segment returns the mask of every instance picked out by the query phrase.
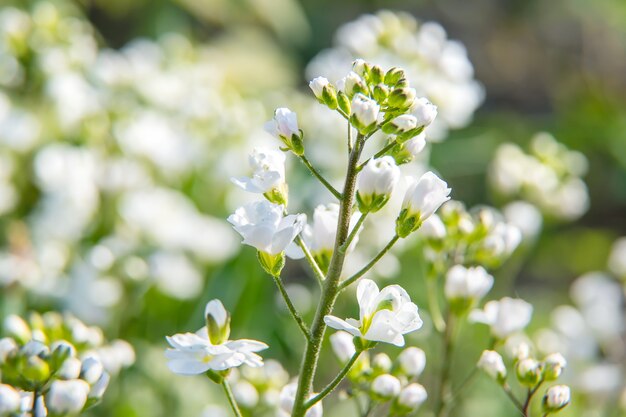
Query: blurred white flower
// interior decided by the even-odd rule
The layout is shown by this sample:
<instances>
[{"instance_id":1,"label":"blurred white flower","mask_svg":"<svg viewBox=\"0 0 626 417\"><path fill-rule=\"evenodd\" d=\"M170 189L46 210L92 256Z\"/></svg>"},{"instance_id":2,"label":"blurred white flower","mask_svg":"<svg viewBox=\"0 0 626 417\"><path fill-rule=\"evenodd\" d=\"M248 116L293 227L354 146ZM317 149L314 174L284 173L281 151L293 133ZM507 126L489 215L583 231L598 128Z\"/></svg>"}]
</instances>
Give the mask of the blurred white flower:
<instances>
[{"instance_id":1,"label":"blurred white flower","mask_svg":"<svg viewBox=\"0 0 626 417\"><path fill-rule=\"evenodd\" d=\"M404 289L397 285L388 286L379 291L378 287L372 280L364 279L358 283L357 292L357 298L360 309L360 320L350 319L344 320L328 315L323 319L328 326L339 330L343 330L353 335L367 340L390 343L399 346L404 346L404 339L403 335L419 329L423 323L418 314L418 309Z\"/></svg>"},{"instance_id":2,"label":"blurred white flower","mask_svg":"<svg viewBox=\"0 0 626 417\"><path fill-rule=\"evenodd\" d=\"M45 398L45 404L49 412L55 415L78 414L83 408L86 403L90 387L85 381L78 379L66 381L59 380L53 381Z\"/></svg>"},{"instance_id":3,"label":"blurred white flower","mask_svg":"<svg viewBox=\"0 0 626 417\"><path fill-rule=\"evenodd\" d=\"M461 265L455 265L447 271L444 292L446 296L449 300L459 299L470 300L478 300L485 296L493 285L494 278L481 266L467 268Z\"/></svg>"},{"instance_id":4,"label":"blurred white flower","mask_svg":"<svg viewBox=\"0 0 626 417\"><path fill-rule=\"evenodd\" d=\"M20 394L12 386L5 384L0 384L0 415L10 415L19 410L21 401Z\"/></svg>"},{"instance_id":5,"label":"blurred white flower","mask_svg":"<svg viewBox=\"0 0 626 417\"><path fill-rule=\"evenodd\" d=\"M295 401L295 397L297 392L297 384L298 383L294 382L287 385L281 390L279 400L280 409L281 415L286 417L291 415ZM322 401L319 401L306 412L305 417L322 417L323 413ZM315 396L315 392L310 394L309 399Z\"/></svg>"},{"instance_id":6,"label":"blurred white flower","mask_svg":"<svg viewBox=\"0 0 626 417\"><path fill-rule=\"evenodd\" d=\"M356 94L352 100L351 107L351 120L354 126L363 134L369 133L375 125L378 119L380 107L375 101L361 94Z\"/></svg>"},{"instance_id":7,"label":"blurred white flower","mask_svg":"<svg viewBox=\"0 0 626 417\"><path fill-rule=\"evenodd\" d=\"M415 100L413 104L410 109L412 115L415 119L417 126L429 126L435 119L437 115L437 106L433 105L427 98L423 97Z\"/></svg>"},{"instance_id":8,"label":"blurred white flower","mask_svg":"<svg viewBox=\"0 0 626 417\"><path fill-rule=\"evenodd\" d=\"M507 373L506 367L505 367L502 356L498 352L491 350L484 350L476 366L481 369L487 373L490 377L502 383L505 380Z\"/></svg>"},{"instance_id":9,"label":"blurred white flower","mask_svg":"<svg viewBox=\"0 0 626 417\"><path fill-rule=\"evenodd\" d=\"M549 412L555 412L565 407L570 401L570 388L565 385L557 385L549 388L546 393L543 402L544 409Z\"/></svg>"},{"instance_id":10,"label":"blurred white flower","mask_svg":"<svg viewBox=\"0 0 626 417\"><path fill-rule=\"evenodd\" d=\"M489 325L494 336L500 339L505 339L509 336L524 329L530 321L533 309L532 305L521 299L514 299L505 297L498 301L490 301L486 303L483 310L475 310L470 313L469 320L473 322L483 323Z\"/></svg>"},{"instance_id":11,"label":"blurred white flower","mask_svg":"<svg viewBox=\"0 0 626 417\"><path fill-rule=\"evenodd\" d=\"M425 353L422 349L415 347L409 347L404 349L398 357L398 361L400 365L401 370L408 376L412 378L418 377L423 371L426 365L426 358Z\"/></svg>"},{"instance_id":12,"label":"blurred white flower","mask_svg":"<svg viewBox=\"0 0 626 417\"><path fill-rule=\"evenodd\" d=\"M283 152L270 149L260 148L255 148L249 158L249 163L253 171L252 177L243 177L231 178L236 185L249 192L262 194L270 192L275 189L279 189L285 185L285 155Z\"/></svg>"},{"instance_id":13,"label":"blurred white flower","mask_svg":"<svg viewBox=\"0 0 626 417\"><path fill-rule=\"evenodd\" d=\"M330 338L331 346L334 353L341 363L347 363L355 353L356 349L353 341L354 337L352 334L342 331L338 331L331 335Z\"/></svg>"},{"instance_id":14,"label":"blurred white flower","mask_svg":"<svg viewBox=\"0 0 626 417\"><path fill-rule=\"evenodd\" d=\"M506 205L503 209L503 213L507 222L518 228L526 239L531 239L537 236L541 231L543 220L541 213L534 205L524 201L515 201Z\"/></svg>"},{"instance_id":15,"label":"blurred white flower","mask_svg":"<svg viewBox=\"0 0 626 417\"><path fill-rule=\"evenodd\" d=\"M401 388L401 384L399 380L395 377L389 374L384 374L376 377L372 382L371 386L371 390L376 396L383 400L389 400L399 395Z\"/></svg>"},{"instance_id":16,"label":"blurred white flower","mask_svg":"<svg viewBox=\"0 0 626 417\"><path fill-rule=\"evenodd\" d=\"M401 406L411 411L416 410L419 406L425 402L428 396L425 388L421 384L415 383L411 383L403 388L400 392L397 399L397 403Z\"/></svg>"},{"instance_id":17,"label":"blurred white flower","mask_svg":"<svg viewBox=\"0 0 626 417\"><path fill-rule=\"evenodd\" d=\"M451 191L446 182L442 180L433 173L429 171L424 174L416 181L411 181L406 191L402 205L402 210L398 218L396 230L400 237L405 237L413 231L417 230L427 218L429 218L442 204L450 199L449 195Z\"/></svg>"}]
</instances>

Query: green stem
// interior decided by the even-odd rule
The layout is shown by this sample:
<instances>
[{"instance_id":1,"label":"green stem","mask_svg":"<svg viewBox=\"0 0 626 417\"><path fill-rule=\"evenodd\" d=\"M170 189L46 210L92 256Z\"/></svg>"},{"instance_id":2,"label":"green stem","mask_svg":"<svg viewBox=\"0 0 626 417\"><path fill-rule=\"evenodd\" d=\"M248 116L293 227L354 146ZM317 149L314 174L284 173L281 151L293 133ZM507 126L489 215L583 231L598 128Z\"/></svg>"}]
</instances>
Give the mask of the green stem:
<instances>
[{"instance_id":1,"label":"green stem","mask_svg":"<svg viewBox=\"0 0 626 417\"><path fill-rule=\"evenodd\" d=\"M516 398L511 389L509 385L505 383L502 387L504 391L509 398L524 417L527 417L527 413L524 409L524 405Z\"/></svg>"},{"instance_id":2,"label":"green stem","mask_svg":"<svg viewBox=\"0 0 626 417\"><path fill-rule=\"evenodd\" d=\"M522 407L522 410L524 417L528 417L529 415L529 409L531 401L536 392L537 392L543 383L545 381L541 380L533 387L534 388L528 390L527 396L525 401Z\"/></svg>"},{"instance_id":3,"label":"green stem","mask_svg":"<svg viewBox=\"0 0 626 417\"><path fill-rule=\"evenodd\" d=\"M280 292L283 297L288 308L295 321L296 321L307 341L310 340L311 336L310 332L306 324L296 309L291 300L286 290L280 277L276 276L272 276Z\"/></svg>"},{"instance_id":4,"label":"green stem","mask_svg":"<svg viewBox=\"0 0 626 417\"><path fill-rule=\"evenodd\" d=\"M357 222L350 233L346 241L339 249L340 250L344 252L346 252L352 242L358 233L359 230L364 222L366 218L368 213L363 213L359 218Z\"/></svg>"},{"instance_id":5,"label":"green stem","mask_svg":"<svg viewBox=\"0 0 626 417\"><path fill-rule=\"evenodd\" d=\"M427 291L427 296L432 320L435 327L438 332L442 333L446 331L446 323L443 317L441 309L437 292L436 280L431 277L426 277Z\"/></svg>"},{"instance_id":6,"label":"green stem","mask_svg":"<svg viewBox=\"0 0 626 417\"><path fill-rule=\"evenodd\" d=\"M352 131L352 127L348 118L348 130L347 134L348 140L348 151L351 152L352 152L353 148Z\"/></svg>"},{"instance_id":7,"label":"green stem","mask_svg":"<svg viewBox=\"0 0 626 417\"><path fill-rule=\"evenodd\" d=\"M340 201L343 199L342 194L337 191L317 170L310 162L305 155L299 155L300 158L304 164L315 177Z\"/></svg>"},{"instance_id":8,"label":"green stem","mask_svg":"<svg viewBox=\"0 0 626 417\"><path fill-rule=\"evenodd\" d=\"M454 325L452 317L448 314L447 326L445 326L444 341L444 352L437 400L437 404L435 410L435 415L440 417L444 416L444 409L449 400L447 397L449 389L449 383L453 349L454 345Z\"/></svg>"},{"instance_id":9,"label":"green stem","mask_svg":"<svg viewBox=\"0 0 626 417\"><path fill-rule=\"evenodd\" d=\"M362 351L358 351L353 354L351 358L344 367L332 381L318 394L314 397L308 400L305 405L307 409L311 407L331 393L344 378L350 370L357 360L360 355Z\"/></svg>"},{"instance_id":10,"label":"green stem","mask_svg":"<svg viewBox=\"0 0 626 417\"><path fill-rule=\"evenodd\" d=\"M221 384L223 388L231 408L232 408L233 412L236 417L242 417L242 414L238 406L231 389L226 379L223 379L222 384Z\"/></svg>"},{"instance_id":11,"label":"green stem","mask_svg":"<svg viewBox=\"0 0 626 417\"><path fill-rule=\"evenodd\" d=\"M373 157L369 158L358 166L358 171L361 171L369 161L373 158L375 159L380 157L384 155L395 146L396 146L397 142L396 139L388 144L375 154Z\"/></svg>"},{"instance_id":12,"label":"green stem","mask_svg":"<svg viewBox=\"0 0 626 417\"><path fill-rule=\"evenodd\" d=\"M353 283L366 273L387 253L399 239L399 235L395 235L381 251L365 266L351 277L345 280L341 283L339 287L340 291L344 290L347 287Z\"/></svg>"},{"instance_id":13,"label":"green stem","mask_svg":"<svg viewBox=\"0 0 626 417\"><path fill-rule=\"evenodd\" d=\"M319 284L322 285L324 278L324 274L315 260L313 256L308 248L306 244L300 235L298 235L295 240L296 242L303 252L306 259L314 273L315 276Z\"/></svg>"},{"instance_id":14,"label":"green stem","mask_svg":"<svg viewBox=\"0 0 626 417\"><path fill-rule=\"evenodd\" d=\"M340 206L334 251L328 269L321 296L311 328L311 337L306 347L300 368L298 386L293 408L292 417L304 417L307 410L305 404L312 390L313 382L317 368L321 346L326 328L324 317L332 312L333 307L339 292L339 283L345 259L345 252L338 250L348 237L350 223L355 196L357 173L356 169L365 140L364 136L358 134L354 149L350 154L343 191L343 197L340 201Z\"/></svg>"}]
</instances>

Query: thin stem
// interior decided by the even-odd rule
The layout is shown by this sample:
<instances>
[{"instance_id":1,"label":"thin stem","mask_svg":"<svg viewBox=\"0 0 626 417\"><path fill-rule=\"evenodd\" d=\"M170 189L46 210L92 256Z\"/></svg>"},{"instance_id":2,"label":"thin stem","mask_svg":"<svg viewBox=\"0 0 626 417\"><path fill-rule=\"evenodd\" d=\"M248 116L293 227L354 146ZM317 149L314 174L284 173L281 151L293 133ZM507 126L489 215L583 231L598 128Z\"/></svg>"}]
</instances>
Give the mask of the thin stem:
<instances>
[{"instance_id":1,"label":"thin stem","mask_svg":"<svg viewBox=\"0 0 626 417\"><path fill-rule=\"evenodd\" d=\"M349 360L344 367L332 381L318 394L314 397L308 400L305 405L307 409L311 407L331 393L344 378L350 370L357 360L360 355L362 351L356 351Z\"/></svg>"},{"instance_id":2,"label":"thin stem","mask_svg":"<svg viewBox=\"0 0 626 417\"><path fill-rule=\"evenodd\" d=\"M339 248L340 250L346 252L352 242L358 233L358 232L366 218L368 213L363 213L359 218L356 223L349 235L345 243Z\"/></svg>"},{"instance_id":3,"label":"thin stem","mask_svg":"<svg viewBox=\"0 0 626 417\"><path fill-rule=\"evenodd\" d=\"M344 290L347 287L353 283L366 273L387 253L399 239L399 235L395 235L381 251L366 265L360 270L352 276L341 283L339 287L340 291Z\"/></svg>"},{"instance_id":4,"label":"thin stem","mask_svg":"<svg viewBox=\"0 0 626 417\"><path fill-rule=\"evenodd\" d=\"M454 322L452 316L448 315L447 326L445 327L444 340L444 353L439 386L437 401L437 405L435 409L435 416L444 416L444 408L448 400L446 397L449 390L449 383L453 349L454 345Z\"/></svg>"},{"instance_id":5,"label":"thin stem","mask_svg":"<svg viewBox=\"0 0 626 417\"><path fill-rule=\"evenodd\" d=\"M435 278L430 277L426 277L427 291L427 296L432 320L435 327L438 332L442 333L446 331L446 323L443 317L438 297L437 290L436 282Z\"/></svg>"},{"instance_id":6,"label":"thin stem","mask_svg":"<svg viewBox=\"0 0 626 417\"><path fill-rule=\"evenodd\" d=\"M305 257L314 273L316 279L321 286L324 279L324 274L314 258L306 244L300 235L298 235L295 240L296 242L303 252Z\"/></svg>"},{"instance_id":7,"label":"thin stem","mask_svg":"<svg viewBox=\"0 0 626 417\"><path fill-rule=\"evenodd\" d=\"M312 390L313 382L317 368L321 346L326 328L324 317L332 312L333 307L339 293L339 282L345 260L345 252L338 250L348 237L350 223L355 196L357 172L356 168L365 142L364 135L358 134L354 148L350 154L339 212L335 244L322 292L311 328L311 337L306 347L300 368L298 385L292 413L292 417L304 417L307 410L305 404Z\"/></svg>"},{"instance_id":8,"label":"thin stem","mask_svg":"<svg viewBox=\"0 0 626 417\"><path fill-rule=\"evenodd\" d=\"M524 409L524 405L516 398L509 385L505 383L502 387L504 391L509 398L524 417L527 417L526 411Z\"/></svg>"},{"instance_id":9,"label":"thin stem","mask_svg":"<svg viewBox=\"0 0 626 417\"><path fill-rule=\"evenodd\" d=\"M353 148L352 129L352 127L348 119L348 133L347 131L348 148L349 152L352 152Z\"/></svg>"},{"instance_id":10,"label":"thin stem","mask_svg":"<svg viewBox=\"0 0 626 417\"><path fill-rule=\"evenodd\" d=\"M464 390L469 386L471 381L478 375L478 368L475 366L471 372L467 376L458 386L454 391L452 396L448 404L449 410L452 410L456 402L459 398Z\"/></svg>"},{"instance_id":11,"label":"thin stem","mask_svg":"<svg viewBox=\"0 0 626 417\"><path fill-rule=\"evenodd\" d=\"M238 406L231 389L226 379L223 379L222 384L221 384L223 388L231 408L232 408L233 412L236 417L242 417L242 414Z\"/></svg>"},{"instance_id":12,"label":"thin stem","mask_svg":"<svg viewBox=\"0 0 626 417\"><path fill-rule=\"evenodd\" d=\"M293 304L286 290L280 277L278 276L272 276L278 288L281 293L290 312L294 319L297 323L308 342L311 337L310 331Z\"/></svg>"},{"instance_id":13,"label":"thin stem","mask_svg":"<svg viewBox=\"0 0 626 417\"><path fill-rule=\"evenodd\" d=\"M522 409L524 417L528 417L528 413L531 401L534 395L539 389L543 383L545 381L541 380L533 387L534 388L528 390L527 396L525 401L522 407Z\"/></svg>"},{"instance_id":14,"label":"thin stem","mask_svg":"<svg viewBox=\"0 0 626 417\"><path fill-rule=\"evenodd\" d=\"M300 155L300 158L304 164L315 177L339 200L342 200L342 194L337 191L317 170L310 162L305 155Z\"/></svg>"},{"instance_id":15,"label":"thin stem","mask_svg":"<svg viewBox=\"0 0 626 417\"><path fill-rule=\"evenodd\" d=\"M381 157L395 146L396 146L397 142L396 139L388 144L375 154L373 157L369 158L358 166L358 171L361 171L369 161L373 158L375 159Z\"/></svg>"}]
</instances>

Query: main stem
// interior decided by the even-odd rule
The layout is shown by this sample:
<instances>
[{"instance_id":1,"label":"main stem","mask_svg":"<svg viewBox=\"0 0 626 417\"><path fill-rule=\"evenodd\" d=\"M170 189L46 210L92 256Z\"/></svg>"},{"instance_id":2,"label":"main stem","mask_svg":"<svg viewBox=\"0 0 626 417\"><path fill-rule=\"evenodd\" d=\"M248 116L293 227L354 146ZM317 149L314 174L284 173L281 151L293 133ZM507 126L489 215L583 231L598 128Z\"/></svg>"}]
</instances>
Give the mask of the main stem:
<instances>
[{"instance_id":1,"label":"main stem","mask_svg":"<svg viewBox=\"0 0 626 417\"><path fill-rule=\"evenodd\" d=\"M326 328L324 317L331 313L339 291L339 282L345 259L346 253L339 250L348 238L356 185L357 168L364 141L364 136L359 134L349 159L344 187L340 204L339 216L334 249L314 319L310 330L311 337L307 344L301 365L297 392L291 417L304 417L306 410L306 402L312 391L313 383L318 363L321 346Z\"/></svg>"}]
</instances>

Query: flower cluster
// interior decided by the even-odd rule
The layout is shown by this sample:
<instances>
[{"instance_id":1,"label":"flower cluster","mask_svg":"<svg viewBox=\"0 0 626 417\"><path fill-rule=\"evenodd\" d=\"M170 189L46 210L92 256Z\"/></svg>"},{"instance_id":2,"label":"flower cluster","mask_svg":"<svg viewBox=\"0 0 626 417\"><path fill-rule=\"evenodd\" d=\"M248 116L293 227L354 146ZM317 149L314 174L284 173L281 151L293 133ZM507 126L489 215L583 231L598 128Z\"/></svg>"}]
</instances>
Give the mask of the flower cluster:
<instances>
[{"instance_id":1,"label":"flower cluster","mask_svg":"<svg viewBox=\"0 0 626 417\"><path fill-rule=\"evenodd\" d=\"M490 181L496 191L507 198L521 198L535 204L547 215L554 218L569 221L577 219L587 211L589 200L587 188L581 178L587 171L587 160L582 153L570 150L558 142L549 133L539 133L531 139L530 153L526 153L517 145L509 143L501 145L498 149L490 168Z\"/></svg>"},{"instance_id":2,"label":"flower cluster","mask_svg":"<svg viewBox=\"0 0 626 417\"><path fill-rule=\"evenodd\" d=\"M33 313L27 322L17 315L10 315L5 318L3 325L3 336L0 340L0 408L2 415L22 415L35 410L33 415L43 415L45 409L50 416L73 416L94 405L102 399L112 374L116 374L121 368L130 366L135 360L133 348L122 340L117 340L108 345L103 344L102 331L96 327L89 327L74 317L50 313L40 315Z\"/></svg>"}]
</instances>

